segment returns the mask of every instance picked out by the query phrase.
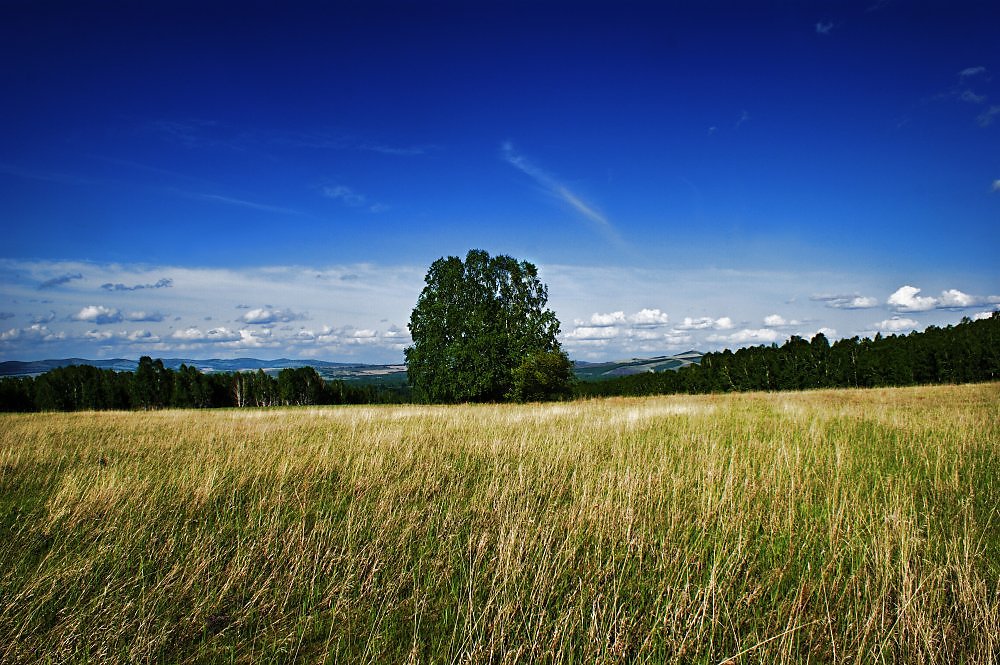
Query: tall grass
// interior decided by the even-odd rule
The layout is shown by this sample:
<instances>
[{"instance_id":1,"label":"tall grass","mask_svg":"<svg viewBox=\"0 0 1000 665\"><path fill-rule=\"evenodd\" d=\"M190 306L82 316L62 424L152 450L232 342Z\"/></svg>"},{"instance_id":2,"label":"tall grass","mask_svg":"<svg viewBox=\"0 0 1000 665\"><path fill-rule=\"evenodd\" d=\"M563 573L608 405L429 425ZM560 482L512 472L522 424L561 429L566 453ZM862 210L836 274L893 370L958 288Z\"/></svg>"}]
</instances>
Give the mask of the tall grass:
<instances>
[{"instance_id":1,"label":"tall grass","mask_svg":"<svg viewBox=\"0 0 1000 665\"><path fill-rule=\"evenodd\" d=\"M1000 661L1000 384L929 388L631 399L520 406L387 407L0 415L0 662L287 662L432 663L489 662L994 663Z\"/></svg>"}]
</instances>

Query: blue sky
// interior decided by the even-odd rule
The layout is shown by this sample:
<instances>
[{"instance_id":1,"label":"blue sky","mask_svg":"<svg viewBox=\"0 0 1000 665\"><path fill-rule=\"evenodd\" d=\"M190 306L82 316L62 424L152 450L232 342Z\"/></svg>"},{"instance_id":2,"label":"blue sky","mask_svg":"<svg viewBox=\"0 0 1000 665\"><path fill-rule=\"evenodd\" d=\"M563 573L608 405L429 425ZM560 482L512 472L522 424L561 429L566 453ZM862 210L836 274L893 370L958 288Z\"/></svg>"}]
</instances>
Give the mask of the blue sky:
<instances>
[{"instance_id":1,"label":"blue sky","mask_svg":"<svg viewBox=\"0 0 1000 665\"><path fill-rule=\"evenodd\" d=\"M769 343L822 330L832 337L902 332L988 314L1000 304L1000 269L994 257L1000 236L1000 9L988 2L915 3L872 0L860 3L399 2L305 3L101 3L5 2L0 12L0 360L74 356L293 357L390 362L401 360L408 317L430 261L477 247L530 260L540 267L572 357L592 359Z\"/></svg>"}]
</instances>

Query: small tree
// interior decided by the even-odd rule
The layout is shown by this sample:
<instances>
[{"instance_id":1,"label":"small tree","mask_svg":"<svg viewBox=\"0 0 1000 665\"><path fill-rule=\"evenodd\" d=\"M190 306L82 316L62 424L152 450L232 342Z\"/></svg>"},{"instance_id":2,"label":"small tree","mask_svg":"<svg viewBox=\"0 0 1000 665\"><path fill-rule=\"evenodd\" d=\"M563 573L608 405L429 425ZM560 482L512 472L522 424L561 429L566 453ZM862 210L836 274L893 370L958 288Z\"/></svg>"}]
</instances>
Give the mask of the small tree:
<instances>
[{"instance_id":1,"label":"small tree","mask_svg":"<svg viewBox=\"0 0 1000 665\"><path fill-rule=\"evenodd\" d=\"M538 351L530 354L514 369L512 376L512 386L508 397L519 402L532 402L565 399L572 396L574 379L572 364L565 353L556 351Z\"/></svg>"},{"instance_id":2,"label":"small tree","mask_svg":"<svg viewBox=\"0 0 1000 665\"><path fill-rule=\"evenodd\" d=\"M533 353L559 353L559 323L554 313L546 308L547 288L540 280L535 265L503 255L492 257L483 250L471 250L463 261L457 257L440 258L431 265L425 278L425 285L412 312L409 327L414 344L405 350L409 380L418 399L435 402L499 401L511 398L514 385L514 371Z\"/></svg>"}]
</instances>

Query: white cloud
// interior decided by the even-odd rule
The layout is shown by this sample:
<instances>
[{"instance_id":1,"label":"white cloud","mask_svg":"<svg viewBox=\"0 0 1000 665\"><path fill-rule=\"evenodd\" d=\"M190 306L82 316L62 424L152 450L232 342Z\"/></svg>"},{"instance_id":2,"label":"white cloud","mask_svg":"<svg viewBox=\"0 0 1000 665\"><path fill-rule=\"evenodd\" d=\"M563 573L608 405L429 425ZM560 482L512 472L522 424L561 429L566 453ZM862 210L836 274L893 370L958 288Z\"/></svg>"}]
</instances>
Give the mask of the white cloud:
<instances>
[{"instance_id":1,"label":"white cloud","mask_svg":"<svg viewBox=\"0 0 1000 665\"><path fill-rule=\"evenodd\" d=\"M0 333L0 342L52 342L66 339L66 335L64 331L56 332L52 332L44 324L33 324L26 328L13 328Z\"/></svg>"},{"instance_id":2,"label":"white cloud","mask_svg":"<svg viewBox=\"0 0 1000 665\"><path fill-rule=\"evenodd\" d=\"M884 320L875 324L876 329L883 332L893 332L908 331L916 329L920 324L915 320L898 316L894 316L889 319Z\"/></svg>"},{"instance_id":3,"label":"white cloud","mask_svg":"<svg viewBox=\"0 0 1000 665\"><path fill-rule=\"evenodd\" d=\"M132 322L161 322L167 317L163 314L158 312L132 311L124 315L124 320Z\"/></svg>"},{"instance_id":4,"label":"white cloud","mask_svg":"<svg viewBox=\"0 0 1000 665\"><path fill-rule=\"evenodd\" d=\"M208 343L210 344L236 341L241 339L241 334L230 330L224 327L213 328L205 332L196 327L190 327L183 330L174 331L170 336L172 339L190 343Z\"/></svg>"},{"instance_id":5,"label":"white cloud","mask_svg":"<svg viewBox=\"0 0 1000 665\"><path fill-rule=\"evenodd\" d=\"M1000 105L994 105L982 112L977 118L978 124L982 127L988 127L993 123L994 119L1000 112Z\"/></svg>"},{"instance_id":6,"label":"white cloud","mask_svg":"<svg viewBox=\"0 0 1000 665\"><path fill-rule=\"evenodd\" d=\"M669 318L667 314L658 309L643 309L633 315L629 316L628 321L635 326L642 326L655 327L665 325L669 322Z\"/></svg>"},{"instance_id":7,"label":"white cloud","mask_svg":"<svg viewBox=\"0 0 1000 665\"><path fill-rule=\"evenodd\" d=\"M815 30L817 34L825 35L829 35L834 27L834 23L829 21L820 21L815 24Z\"/></svg>"},{"instance_id":8,"label":"white cloud","mask_svg":"<svg viewBox=\"0 0 1000 665\"><path fill-rule=\"evenodd\" d=\"M745 329L726 335L712 334L705 339L710 342L718 342L738 344L763 344L775 342L784 337L779 332L773 329L765 328L761 329Z\"/></svg>"},{"instance_id":9,"label":"white cloud","mask_svg":"<svg viewBox=\"0 0 1000 665\"><path fill-rule=\"evenodd\" d=\"M623 311L618 311L604 314L600 313L592 314L589 321L591 326L602 327L612 326L616 324L620 324L625 322L626 318ZM582 325L581 321L578 325Z\"/></svg>"},{"instance_id":10,"label":"white cloud","mask_svg":"<svg viewBox=\"0 0 1000 665\"><path fill-rule=\"evenodd\" d=\"M115 337L115 333L108 331L91 330L84 333L84 337L91 340L101 342L109 340Z\"/></svg>"},{"instance_id":11,"label":"white cloud","mask_svg":"<svg viewBox=\"0 0 1000 665\"><path fill-rule=\"evenodd\" d=\"M1000 178L994 180L991 187L991 191L995 193L1000 191Z\"/></svg>"},{"instance_id":12,"label":"white cloud","mask_svg":"<svg viewBox=\"0 0 1000 665\"><path fill-rule=\"evenodd\" d=\"M799 326L803 322L793 319L789 320L778 314L771 314L763 318L763 326L770 328L777 328Z\"/></svg>"},{"instance_id":13,"label":"white cloud","mask_svg":"<svg viewBox=\"0 0 1000 665\"><path fill-rule=\"evenodd\" d=\"M685 317L682 323L675 327L679 330L704 330L708 329L725 330L732 329L734 325L733 321L728 317L722 317L715 319L708 317L701 317L695 318L689 317Z\"/></svg>"},{"instance_id":14,"label":"white cloud","mask_svg":"<svg viewBox=\"0 0 1000 665\"><path fill-rule=\"evenodd\" d=\"M846 295L831 295L817 294L809 297L813 301L824 302L827 307L838 309L864 309L873 308L879 305L879 301L875 298L856 294Z\"/></svg>"},{"instance_id":15,"label":"white cloud","mask_svg":"<svg viewBox=\"0 0 1000 665\"><path fill-rule=\"evenodd\" d=\"M998 311L998 309L976 312L972 317L973 320L982 320L990 318Z\"/></svg>"},{"instance_id":16,"label":"white cloud","mask_svg":"<svg viewBox=\"0 0 1000 665\"><path fill-rule=\"evenodd\" d=\"M250 309L241 316L241 320L245 323L250 324L271 324L280 322L285 323L305 318L305 315L296 313L288 309L265 308L260 308Z\"/></svg>"},{"instance_id":17,"label":"white cloud","mask_svg":"<svg viewBox=\"0 0 1000 665\"><path fill-rule=\"evenodd\" d=\"M619 333L619 328L612 326L576 326L574 330L564 335L565 339L580 341L609 340L618 337Z\"/></svg>"},{"instance_id":18,"label":"white cloud","mask_svg":"<svg viewBox=\"0 0 1000 665\"><path fill-rule=\"evenodd\" d=\"M981 75L986 73L986 68L982 66L976 66L964 69L959 72L959 77L963 79L976 76Z\"/></svg>"},{"instance_id":19,"label":"white cloud","mask_svg":"<svg viewBox=\"0 0 1000 665\"><path fill-rule=\"evenodd\" d=\"M963 309L1000 301L1000 296L990 296L986 297L971 295L956 289L949 289L942 291L940 297L920 296L921 289L906 284L888 297L887 303L900 312L921 312L936 309Z\"/></svg>"},{"instance_id":20,"label":"white cloud","mask_svg":"<svg viewBox=\"0 0 1000 665\"><path fill-rule=\"evenodd\" d=\"M160 337L147 330L136 330L126 335L127 340L133 343L154 343L160 341Z\"/></svg>"},{"instance_id":21,"label":"white cloud","mask_svg":"<svg viewBox=\"0 0 1000 665\"><path fill-rule=\"evenodd\" d=\"M76 314L72 317L74 320L95 323L99 325L117 323L121 322L123 318L119 310L101 305L90 305L84 307Z\"/></svg>"},{"instance_id":22,"label":"white cloud","mask_svg":"<svg viewBox=\"0 0 1000 665\"><path fill-rule=\"evenodd\" d=\"M949 289L942 292L939 304L939 307L950 308L965 308L977 306L979 305L980 300L974 297L964 293L956 289Z\"/></svg>"},{"instance_id":23,"label":"white cloud","mask_svg":"<svg viewBox=\"0 0 1000 665\"><path fill-rule=\"evenodd\" d=\"M322 189L324 196L340 201L347 206L357 208L366 207L368 211L378 213L389 209L389 206L376 202L372 202L363 194L357 192L345 185L326 186Z\"/></svg>"},{"instance_id":24,"label":"white cloud","mask_svg":"<svg viewBox=\"0 0 1000 665\"><path fill-rule=\"evenodd\" d=\"M920 296L921 289L908 285L904 285L891 294L887 300L888 305L895 307L898 311L907 312L927 311L936 307L938 302L935 298L928 296Z\"/></svg>"},{"instance_id":25,"label":"white cloud","mask_svg":"<svg viewBox=\"0 0 1000 665\"><path fill-rule=\"evenodd\" d=\"M505 161L533 179L553 196L567 204L582 216L594 224L599 231L616 244L621 245L622 241L616 229L605 216L547 173L533 164L522 155L518 153L510 142L504 142L501 146L501 156Z\"/></svg>"}]
</instances>

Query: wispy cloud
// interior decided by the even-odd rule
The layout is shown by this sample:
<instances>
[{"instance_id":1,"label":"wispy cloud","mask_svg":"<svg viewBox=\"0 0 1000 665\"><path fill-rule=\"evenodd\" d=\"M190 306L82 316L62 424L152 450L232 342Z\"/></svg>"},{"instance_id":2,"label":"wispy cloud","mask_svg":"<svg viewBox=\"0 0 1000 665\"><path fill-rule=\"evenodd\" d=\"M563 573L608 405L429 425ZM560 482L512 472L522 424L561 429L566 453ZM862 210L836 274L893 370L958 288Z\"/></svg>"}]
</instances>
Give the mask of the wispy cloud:
<instances>
[{"instance_id":1,"label":"wispy cloud","mask_svg":"<svg viewBox=\"0 0 1000 665\"><path fill-rule=\"evenodd\" d=\"M356 191L345 185L336 185L323 187L323 195L332 199L337 200L350 207L357 208L365 208L370 212L376 213L385 211L390 208L388 206L378 202L373 202L365 195Z\"/></svg>"},{"instance_id":2,"label":"wispy cloud","mask_svg":"<svg viewBox=\"0 0 1000 665\"><path fill-rule=\"evenodd\" d=\"M983 75L985 75L987 71L984 66L976 66L970 67L964 69L959 72L960 79L966 79Z\"/></svg>"},{"instance_id":3,"label":"wispy cloud","mask_svg":"<svg viewBox=\"0 0 1000 665\"><path fill-rule=\"evenodd\" d=\"M231 197L213 194L194 193L182 192L182 194L189 197L206 201L247 208L265 212L269 212L287 215L303 215L301 211L293 209L250 201Z\"/></svg>"},{"instance_id":4,"label":"wispy cloud","mask_svg":"<svg viewBox=\"0 0 1000 665\"><path fill-rule=\"evenodd\" d=\"M622 241L616 229L606 217L546 172L536 166L515 150L511 142L504 142L501 146L501 157L508 163L530 177L550 194L565 203L582 216L594 224L604 236L621 246Z\"/></svg>"},{"instance_id":5,"label":"wispy cloud","mask_svg":"<svg viewBox=\"0 0 1000 665\"><path fill-rule=\"evenodd\" d=\"M982 112L977 118L977 123L982 127L987 127L991 125L998 114L1000 114L1000 105L994 105Z\"/></svg>"},{"instance_id":6,"label":"wispy cloud","mask_svg":"<svg viewBox=\"0 0 1000 665\"><path fill-rule=\"evenodd\" d=\"M817 34L824 35L829 35L835 26L833 22L829 21L820 21L815 24L815 30Z\"/></svg>"},{"instance_id":7,"label":"wispy cloud","mask_svg":"<svg viewBox=\"0 0 1000 665\"><path fill-rule=\"evenodd\" d=\"M991 191L995 193L1000 191L1000 179L995 179L992 184Z\"/></svg>"},{"instance_id":8,"label":"wispy cloud","mask_svg":"<svg viewBox=\"0 0 1000 665\"><path fill-rule=\"evenodd\" d=\"M54 277L44 281L38 285L38 289L48 289L65 284L71 281L84 279L82 273L73 273L71 274L65 274Z\"/></svg>"},{"instance_id":9,"label":"wispy cloud","mask_svg":"<svg viewBox=\"0 0 1000 665\"><path fill-rule=\"evenodd\" d=\"M414 156L423 155L439 147L430 145L393 146L377 143L363 143L358 146L358 149L365 151L394 156Z\"/></svg>"},{"instance_id":10,"label":"wispy cloud","mask_svg":"<svg viewBox=\"0 0 1000 665\"><path fill-rule=\"evenodd\" d=\"M101 285L101 288L108 291L133 291L147 289L152 289L169 288L173 286L173 280L169 278L162 278L156 282L151 284L137 284L132 286L128 286L122 283L105 283Z\"/></svg>"},{"instance_id":11,"label":"wispy cloud","mask_svg":"<svg viewBox=\"0 0 1000 665\"><path fill-rule=\"evenodd\" d=\"M846 295L842 294L829 295L823 294L813 294L809 299L815 302L824 302L827 307L838 309L866 309L876 307L879 303L877 299L872 297L862 296L858 294L850 294Z\"/></svg>"},{"instance_id":12,"label":"wispy cloud","mask_svg":"<svg viewBox=\"0 0 1000 665\"><path fill-rule=\"evenodd\" d=\"M751 117L747 111L743 110L735 124L734 129L738 129L744 124L749 121Z\"/></svg>"}]
</instances>

